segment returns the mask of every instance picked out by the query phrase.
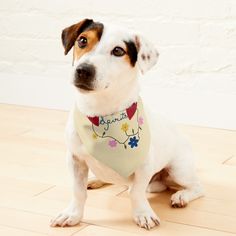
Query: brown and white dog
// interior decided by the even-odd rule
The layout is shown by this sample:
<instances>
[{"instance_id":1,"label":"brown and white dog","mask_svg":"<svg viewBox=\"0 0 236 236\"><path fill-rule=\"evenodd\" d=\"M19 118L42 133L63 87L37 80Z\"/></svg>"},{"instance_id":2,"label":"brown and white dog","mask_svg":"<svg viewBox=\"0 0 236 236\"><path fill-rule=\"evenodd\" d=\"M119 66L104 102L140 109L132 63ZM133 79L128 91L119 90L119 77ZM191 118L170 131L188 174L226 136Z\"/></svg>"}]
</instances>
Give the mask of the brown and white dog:
<instances>
[{"instance_id":1,"label":"brown and white dog","mask_svg":"<svg viewBox=\"0 0 236 236\"><path fill-rule=\"evenodd\" d=\"M138 226L148 229L160 224L160 220L151 207L145 195L146 191L153 192L159 192L165 190L168 186L164 178L159 178L158 174L165 171L168 178L183 187L171 196L171 206L176 207L184 207L189 202L202 196L203 192L195 173L194 157L190 146L171 124L160 116L148 113L148 119L151 132L151 142L150 149L143 164L126 180L112 169L101 163L87 153L80 136L77 132L73 121L74 109L72 109L67 123L66 136L68 151L67 157L73 178L73 197L69 206L51 221L51 226L70 226L78 224L82 219L86 197L88 174L89 168L100 181L100 185L104 183L121 183L129 185L129 191L132 207L132 216ZM139 35L126 30L105 25L89 19L85 19L63 30L62 35L62 41L66 55L73 47L73 84L75 89L76 107L82 113L87 116L105 116L125 109L138 100L139 94L138 72L144 73L152 67L157 61L158 53L152 44L143 37Z\"/></svg>"}]
</instances>

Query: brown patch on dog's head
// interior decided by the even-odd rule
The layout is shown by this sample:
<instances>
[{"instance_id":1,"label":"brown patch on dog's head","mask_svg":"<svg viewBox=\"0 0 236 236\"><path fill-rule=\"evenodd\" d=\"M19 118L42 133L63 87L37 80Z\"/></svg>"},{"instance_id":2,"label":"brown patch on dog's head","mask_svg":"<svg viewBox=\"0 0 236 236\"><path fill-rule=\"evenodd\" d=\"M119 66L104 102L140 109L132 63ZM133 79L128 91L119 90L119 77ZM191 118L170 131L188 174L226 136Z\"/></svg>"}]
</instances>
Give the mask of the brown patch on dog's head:
<instances>
[{"instance_id":1,"label":"brown patch on dog's head","mask_svg":"<svg viewBox=\"0 0 236 236\"><path fill-rule=\"evenodd\" d=\"M137 61L137 57L138 53L137 48L134 42L132 41L124 41L126 46L126 54L125 59L130 63L132 67L134 67Z\"/></svg>"},{"instance_id":2,"label":"brown patch on dog's head","mask_svg":"<svg viewBox=\"0 0 236 236\"><path fill-rule=\"evenodd\" d=\"M80 57L85 53L91 50L94 46L100 39L102 35L103 29L103 24L94 21L90 19L84 19L84 20L78 23L64 29L61 36L63 45L65 50L65 56L69 52L72 47L75 46L74 56L78 59ZM81 36L79 35L81 35L87 39L87 43L86 47L82 48L79 48L79 47L76 40Z\"/></svg>"},{"instance_id":3,"label":"brown patch on dog's head","mask_svg":"<svg viewBox=\"0 0 236 236\"><path fill-rule=\"evenodd\" d=\"M80 33L83 32L84 29L94 21L90 19L85 19L76 24L72 25L68 27L63 30L61 35L62 43L64 47L65 51L65 55L67 55L67 54L73 46L75 42L75 41Z\"/></svg>"},{"instance_id":4,"label":"brown patch on dog's head","mask_svg":"<svg viewBox=\"0 0 236 236\"><path fill-rule=\"evenodd\" d=\"M84 48L80 48L77 41L75 42L74 47L74 59L78 59L84 54L92 50L94 47L99 41L101 36L100 37L100 33L101 27L98 32L98 27L94 28L87 29L79 35L78 40L81 37L83 37L87 39L87 46Z\"/></svg>"}]
</instances>

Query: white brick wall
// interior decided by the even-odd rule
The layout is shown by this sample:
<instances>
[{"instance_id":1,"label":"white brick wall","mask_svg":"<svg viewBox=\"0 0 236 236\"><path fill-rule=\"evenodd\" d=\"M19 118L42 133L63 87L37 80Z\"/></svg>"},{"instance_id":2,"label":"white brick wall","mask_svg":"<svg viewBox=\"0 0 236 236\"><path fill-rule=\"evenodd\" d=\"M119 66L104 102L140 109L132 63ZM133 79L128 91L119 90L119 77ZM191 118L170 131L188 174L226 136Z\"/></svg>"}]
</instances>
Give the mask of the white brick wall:
<instances>
[{"instance_id":1,"label":"white brick wall","mask_svg":"<svg viewBox=\"0 0 236 236\"><path fill-rule=\"evenodd\" d=\"M208 119L206 114L198 121L190 115L186 120L184 111L176 117L171 113L178 122L183 122L227 128L236 128L235 122L228 127L229 121L227 117L236 117L236 110L233 106L236 102L228 100L236 97L236 0L138 0L122 0L118 1L104 0L72 0L68 1L64 0L51 1L45 0L7 0L0 4L0 95L0 102L22 103L28 105L36 105L67 109L68 105L62 105L51 98L49 92L47 99L39 96L38 90L31 93L38 98L28 99L30 92L12 94L10 90L13 83L17 83L18 90L27 88L20 82L27 81L29 89L27 91L31 90L31 84L41 86L46 89L53 89L54 93L60 95L68 77L71 61L71 55L64 57L60 39L61 29L86 17L93 18L99 21L104 21L131 27L140 31L155 43L160 52L160 61L153 71L147 74L145 85L147 89L144 93L149 94L148 88L153 87L158 91L166 91L167 96L173 96L173 102L178 98L178 93L187 93L189 103L179 107L181 112L188 108L192 114L194 109L191 105L191 101L204 93L205 99L209 98L208 93L221 97L222 107L231 106L230 113L221 118L220 123L212 118ZM50 80L49 84L53 85L52 81L61 81L61 86L57 89L45 86L45 79ZM162 111L168 115L173 107L166 108L165 103L166 98L162 96L155 99L162 99ZM214 99L208 104L208 111L214 103ZM216 108L213 117L218 115ZM204 103L198 105L204 107Z\"/></svg>"}]
</instances>

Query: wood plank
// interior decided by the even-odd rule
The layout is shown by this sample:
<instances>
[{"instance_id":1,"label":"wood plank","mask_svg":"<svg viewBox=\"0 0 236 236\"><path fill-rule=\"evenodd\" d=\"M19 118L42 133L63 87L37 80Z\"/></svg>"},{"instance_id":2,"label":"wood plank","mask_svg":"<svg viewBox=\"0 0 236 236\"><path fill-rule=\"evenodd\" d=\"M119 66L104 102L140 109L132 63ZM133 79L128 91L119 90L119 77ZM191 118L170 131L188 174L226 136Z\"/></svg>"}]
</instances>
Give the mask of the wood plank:
<instances>
[{"instance_id":1,"label":"wood plank","mask_svg":"<svg viewBox=\"0 0 236 236\"><path fill-rule=\"evenodd\" d=\"M46 234L43 234L35 232L24 230L14 228L10 227L8 227L0 225L0 235L5 236L46 236Z\"/></svg>"},{"instance_id":2,"label":"wood plank","mask_svg":"<svg viewBox=\"0 0 236 236\"><path fill-rule=\"evenodd\" d=\"M236 181L231 181L235 179L236 179L236 167L234 166L225 165L219 164L212 164L211 166L207 166L201 167L201 171L198 172L198 174L204 185L205 184L215 186L223 186L227 189L230 188L235 189L236 187ZM236 193L231 191L227 193L235 196Z\"/></svg>"},{"instance_id":3,"label":"wood plank","mask_svg":"<svg viewBox=\"0 0 236 236\"><path fill-rule=\"evenodd\" d=\"M233 198L225 204L221 204L222 200L217 197L212 199L207 197L203 198L191 203L186 209L180 209L176 210L169 207L169 203L170 193L163 193L159 194L155 194L148 197L153 207L163 220L164 219L173 222L211 228L224 231L231 230L230 232L235 232L236 228L232 222L236 221L235 214L235 198ZM17 199L8 200L0 197L1 201L5 203L5 206L13 206L18 208L16 209L26 209L29 211L45 214L46 213L52 216L63 209L68 203L70 199L70 194L63 188L59 189L57 188L53 188L32 199L20 198L18 194ZM128 198L122 194L118 197L103 193L102 189L96 192L92 191L89 191L89 196L86 203L85 214L88 209L92 208L91 214L97 217L95 221L100 219L100 215L108 214L110 216L106 219L113 218L116 220L115 216L117 212L119 213L124 211L128 215L124 215L127 219L131 219L130 210L130 202ZM97 210L103 210L103 213L97 215ZM194 220L189 216L194 215ZM202 219L206 219L202 222L200 220ZM109 224L103 226L110 226ZM177 212L180 211L181 215Z\"/></svg>"},{"instance_id":4,"label":"wood plank","mask_svg":"<svg viewBox=\"0 0 236 236\"><path fill-rule=\"evenodd\" d=\"M2 119L1 117L0 122L0 141L4 140L6 138L11 137L18 136L24 133L29 131L30 129L31 128L27 125L19 124L8 124L6 121L2 122L1 123Z\"/></svg>"},{"instance_id":5,"label":"wood plank","mask_svg":"<svg viewBox=\"0 0 236 236\"><path fill-rule=\"evenodd\" d=\"M189 126L179 125L179 129L187 136L191 143L193 147L194 151L197 155L201 164L206 164L217 163L219 164L224 162L225 160L233 155L236 155L236 132L234 131L201 127Z\"/></svg>"},{"instance_id":6,"label":"wood plank","mask_svg":"<svg viewBox=\"0 0 236 236\"><path fill-rule=\"evenodd\" d=\"M68 236L80 230L87 225L82 224L80 225L75 227L57 228L53 228L49 226L50 218L50 216L36 214L24 211L19 211L14 209L6 208L2 208L1 206L0 211L0 218L1 220L0 225L19 229L28 231L37 232L41 234L44 234L52 236Z\"/></svg>"},{"instance_id":7,"label":"wood plank","mask_svg":"<svg viewBox=\"0 0 236 236\"><path fill-rule=\"evenodd\" d=\"M67 170L66 166L62 167L62 168L54 166L53 167L44 165L46 166L44 167L38 168L34 166L18 164L13 162L12 164L6 164L4 163L0 165L0 176L12 178L19 178L23 180L32 181L41 183L45 183L51 185L57 184L58 185L68 186L70 182L69 181L69 174ZM56 172L55 170L56 167Z\"/></svg>"},{"instance_id":8,"label":"wood plank","mask_svg":"<svg viewBox=\"0 0 236 236\"><path fill-rule=\"evenodd\" d=\"M150 231L146 231L142 229L138 229L138 232L134 233L130 232L127 232L123 230L117 230L105 227L95 226L91 225L86 227L80 231L74 234L74 236L95 236L99 235L106 236L128 236L143 235L154 236L158 235L167 236L173 235L178 236L178 235L185 236L200 236L198 235L205 236L233 236L234 234L212 230L202 228L192 227L192 226L176 224L168 222L162 222L162 224L157 228L153 229Z\"/></svg>"},{"instance_id":9,"label":"wood plank","mask_svg":"<svg viewBox=\"0 0 236 236\"><path fill-rule=\"evenodd\" d=\"M56 197L53 201L52 199L41 198L40 195L33 197L27 197L23 194L11 195L6 194L2 195L1 193L0 198L0 207L5 208L12 208L16 210L23 211L25 211L38 214L51 216L51 218L58 214L60 212L65 208L66 208L69 202L69 198L68 201L61 201L56 199Z\"/></svg>"},{"instance_id":10,"label":"wood plank","mask_svg":"<svg viewBox=\"0 0 236 236\"><path fill-rule=\"evenodd\" d=\"M50 189L49 190L42 193L40 197L43 198L51 200L56 199L60 201L67 201L71 198L72 194L72 191L70 187L55 186L54 188ZM101 196L101 197L105 195L112 196L116 196L124 192L125 191L127 191L128 187L123 185L107 185L103 187L102 188L89 190L87 191L88 195L89 198L91 196L96 197Z\"/></svg>"},{"instance_id":11,"label":"wood plank","mask_svg":"<svg viewBox=\"0 0 236 236\"><path fill-rule=\"evenodd\" d=\"M0 117L1 121L16 123L26 124L35 127L47 124L55 125L56 124L65 124L66 121L68 116L68 112L56 110L39 108L30 107L22 106L10 105L4 104L0 104Z\"/></svg>"},{"instance_id":12,"label":"wood plank","mask_svg":"<svg viewBox=\"0 0 236 236\"><path fill-rule=\"evenodd\" d=\"M152 206L162 219L173 222L211 228L224 231L231 230L234 232L236 228L232 222L236 222L235 211L235 200L229 201L225 204L220 204L222 200L211 199L206 197L193 202L185 209L178 209L176 210L169 207L170 193L152 194L148 196ZM117 214L124 212L127 214L123 215L126 219L131 219L131 215L130 200L123 194L119 195L119 197L110 195L105 193L101 190L100 193L91 191L87 200L85 210L85 214L87 214L88 209L91 209L89 217L85 223L93 223L100 222L101 216L107 215L107 219L106 217L107 222L104 226L110 227L111 218L115 223L117 220ZM0 202L1 206L10 207L53 216L66 207L70 199L69 195L65 194L63 198L57 197L63 194L63 189L60 191L51 189L33 198L26 198L25 196L17 195L16 197L4 198L4 196L0 196ZM204 223L199 221L204 218ZM191 215L195 216L192 220ZM89 218L92 218L93 221L91 222ZM52 191L49 195L48 193Z\"/></svg>"},{"instance_id":13,"label":"wood plank","mask_svg":"<svg viewBox=\"0 0 236 236\"><path fill-rule=\"evenodd\" d=\"M169 205L169 201L171 192L165 192L167 193L153 194L149 195L149 200L152 206L162 219L168 221L182 224L186 224L213 229L216 229L220 231L232 232L236 233L236 227L234 223L236 220L235 208L236 208L234 200L228 201L225 205L220 204L223 200L212 199L207 197L197 200L184 209L172 209ZM102 191L98 192L89 192L88 198L86 204L85 211L85 215L87 214L88 218L85 218L85 222L99 225L101 221L105 224L101 226L114 227L108 223L112 220L119 222L116 215L123 214L123 217L127 219L131 219L131 210L130 201L124 193L118 196L113 196L105 194ZM55 189L51 189L39 196L42 199L45 195L47 199L52 201L62 194L64 193L57 190L54 192ZM69 202L69 195L68 198L62 198L65 203ZM107 216L106 220L101 220L101 216Z\"/></svg>"},{"instance_id":14,"label":"wood plank","mask_svg":"<svg viewBox=\"0 0 236 236\"><path fill-rule=\"evenodd\" d=\"M13 138L7 138L0 142L0 152L4 154L4 158L1 159L0 172L0 176L7 177L16 178L20 177L22 179L35 181L52 184L60 184L64 183L65 185L69 184L67 182L69 175L68 171L65 157L66 153L65 146L62 147L61 143L50 142L46 140L42 142L36 139L32 139L29 137L15 137ZM57 171L52 172L55 168L56 165Z\"/></svg>"},{"instance_id":15,"label":"wood plank","mask_svg":"<svg viewBox=\"0 0 236 236\"><path fill-rule=\"evenodd\" d=\"M1 196L6 195L7 197L11 197L15 195L21 194L29 197L33 197L33 196L46 190L52 187L53 185L46 184L37 182L28 181L14 178L4 177L0 177L0 184L2 191L3 189Z\"/></svg>"},{"instance_id":16,"label":"wood plank","mask_svg":"<svg viewBox=\"0 0 236 236\"><path fill-rule=\"evenodd\" d=\"M46 235L112 235L118 235L130 236L139 234L162 235L229 235L236 232L236 200L236 172L236 132L231 131L189 126L179 126L189 137L195 151L199 155L198 168L198 173L206 191L206 197L192 202L186 209L172 209L169 205L170 191L158 194L148 194L149 201L163 222L160 227L150 232L140 229L132 222L130 201L127 195L127 186L116 186L112 185L104 188L88 191L88 198L86 203L84 220L85 224L67 229L49 229L49 219L66 207L70 199L71 193L69 186L70 182L65 160L65 153L66 149L63 140L65 123L69 113L65 112L0 104L0 152L4 158L0 158L0 184L3 191L0 195L0 235Z\"/></svg>"},{"instance_id":17,"label":"wood plank","mask_svg":"<svg viewBox=\"0 0 236 236\"><path fill-rule=\"evenodd\" d=\"M231 157L224 162L223 164L226 165L235 166L236 168L236 156L233 156Z\"/></svg>"},{"instance_id":18,"label":"wood plank","mask_svg":"<svg viewBox=\"0 0 236 236\"><path fill-rule=\"evenodd\" d=\"M96 236L94 235L111 236L111 235L114 236L133 236L137 235L137 234L138 233L124 232L126 231L117 230L105 227L96 226L90 225L92 226L88 226L82 230L74 234L74 236ZM149 235L149 232L147 232L147 235ZM139 235L142 235L140 234L142 233L138 234Z\"/></svg>"},{"instance_id":19,"label":"wood plank","mask_svg":"<svg viewBox=\"0 0 236 236\"><path fill-rule=\"evenodd\" d=\"M189 209L174 209L163 207L160 205L152 204L152 206L157 213L161 219L161 222L168 222L175 223L183 225L187 225L200 228L205 228L223 232L236 233L235 218L204 212L196 211ZM93 207L85 206L85 213L83 222L87 224L97 225L111 228L128 232L139 233L140 229L134 224L131 218L131 213L130 207L123 208L119 211L101 209Z\"/></svg>"}]
</instances>

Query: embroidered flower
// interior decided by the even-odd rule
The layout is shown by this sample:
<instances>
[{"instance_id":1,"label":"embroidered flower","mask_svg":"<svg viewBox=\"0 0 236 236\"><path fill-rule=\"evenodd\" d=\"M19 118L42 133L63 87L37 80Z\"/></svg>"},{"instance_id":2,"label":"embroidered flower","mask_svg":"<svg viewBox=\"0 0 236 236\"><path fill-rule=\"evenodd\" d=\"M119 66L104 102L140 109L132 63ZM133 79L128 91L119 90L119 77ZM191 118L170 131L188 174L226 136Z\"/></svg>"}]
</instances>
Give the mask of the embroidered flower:
<instances>
[{"instance_id":1,"label":"embroidered flower","mask_svg":"<svg viewBox=\"0 0 236 236\"><path fill-rule=\"evenodd\" d=\"M128 146L129 144L131 148L137 147L138 145L139 140L134 136L135 137L131 137L129 140Z\"/></svg>"},{"instance_id":2,"label":"embroidered flower","mask_svg":"<svg viewBox=\"0 0 236 236\"><path fill-rule=\"evenodd\" d=\"M98 137L99 136L95 133L93 133L92 136L93 139L97 139Z\"/></svg>"},{"instance_id":3,"label":"embroidered flower","mask_svg":"<svg viewBox=\"0 0 236 236\"><path fill-rule=\"evenodd\" d=\"M109 140L108 144L111 148L115 148L117 145L117 141L113 139Z\"/></svg>"},{"instance_id":4,"label":"embroidered flower","mask_svg":"<svg viewBox=\"0 0 236 236\"><path fill-rule=\"evenodd\" d=\"M123 123L121 127L121 130L125 132L127 132L129 128L129 125L127 123Z\"/></svg>"},{"instance_id":5,"label":"embroidered flower","mask_svg":"<svg viewBox=\"0 0 236 236\"><path fill-rule=\"evenodd\" d=\"M139 117L138 119L138 123L140 126L143 125L144 121L143 117Z\"/></svg>"}]
</instances>

